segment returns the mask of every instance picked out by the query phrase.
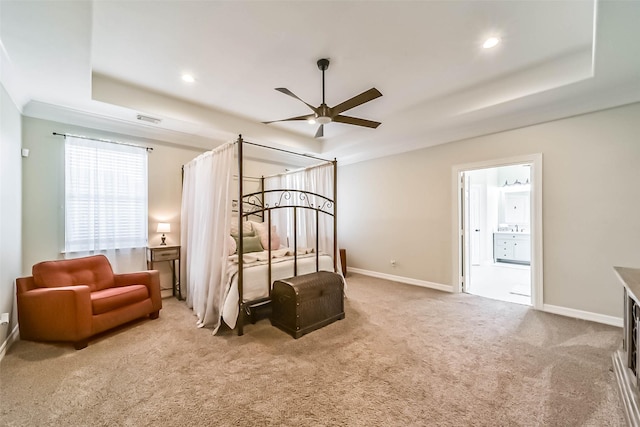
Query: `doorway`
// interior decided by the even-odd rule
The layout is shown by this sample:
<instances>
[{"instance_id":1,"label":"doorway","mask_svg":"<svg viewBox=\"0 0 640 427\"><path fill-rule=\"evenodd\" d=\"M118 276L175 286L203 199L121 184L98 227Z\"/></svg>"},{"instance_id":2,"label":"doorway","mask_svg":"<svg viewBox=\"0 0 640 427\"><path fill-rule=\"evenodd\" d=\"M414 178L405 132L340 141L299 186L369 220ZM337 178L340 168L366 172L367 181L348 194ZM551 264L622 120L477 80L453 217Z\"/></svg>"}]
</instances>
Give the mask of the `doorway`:
<instances>
[{"instance_id":1,"label":"doorway","mask_svg":"<svg viewBox=\"0 0 640 427\"><path fill-rule=\"evenodd\" d=\"M459 279L457 291L500 300L542 308L542 282L541 155L532 155L516 158L454 167L457 213L456 245L457 254L456 273Z\"/></svg>"},{"instance_id":2,"label":"doorway","mask_svg":"<svg viewBox=\"0 0 640 427\"><path fill-rule=\"evenodd\" d=\"M531 305L530 242L530 164L522 164L470 170L463 172L465 183L464 221L468 223L467 234L468 242L466 246L470 263L465 276L463 291L471 294L520 304Z\"/></svg>"}]
</instances>

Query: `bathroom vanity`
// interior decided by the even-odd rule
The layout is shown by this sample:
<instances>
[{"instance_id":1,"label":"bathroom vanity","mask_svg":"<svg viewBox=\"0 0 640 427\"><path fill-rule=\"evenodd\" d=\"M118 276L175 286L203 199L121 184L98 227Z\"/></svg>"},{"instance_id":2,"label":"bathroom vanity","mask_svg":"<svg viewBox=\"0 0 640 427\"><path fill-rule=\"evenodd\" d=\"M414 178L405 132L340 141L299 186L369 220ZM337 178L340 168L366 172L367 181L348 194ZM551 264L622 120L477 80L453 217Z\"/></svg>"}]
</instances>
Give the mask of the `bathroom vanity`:
<instances>
[{"instance_id":1,"label":"bathroom vanity","mask_svg":"<svg viewBox=\"0 0 640 427\"><path fill-rule=\"evenodd\" d=\"M504 262L530 265L531 253L530 234L523 232L496 232L493 234L494 246L494 262Z\"/></svg>"}]
</instances>

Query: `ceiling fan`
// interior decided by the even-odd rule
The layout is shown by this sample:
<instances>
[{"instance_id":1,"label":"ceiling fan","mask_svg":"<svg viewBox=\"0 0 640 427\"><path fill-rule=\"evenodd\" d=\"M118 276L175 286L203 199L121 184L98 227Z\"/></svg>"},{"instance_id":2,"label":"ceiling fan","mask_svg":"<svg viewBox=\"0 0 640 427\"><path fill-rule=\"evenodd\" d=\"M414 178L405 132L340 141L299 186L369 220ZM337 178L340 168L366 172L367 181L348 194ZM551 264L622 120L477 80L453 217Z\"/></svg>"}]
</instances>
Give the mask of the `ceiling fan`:
<instances>
[{"instance_id":1,"label":"ceiling fan","mask_svg":"<svg viewBox=\"0 0 640 427\"><path fill-rule=\"evenodd\" d=\"M320 125L315 135L315 138L323 137L323 126L331 122L335 122L372 128L376 128L382 123L374 121L342 115L341 113L379 97L383 95L377 89L372 88L337 105L333 107L328 107L325 102L325 84L324 73L328 69L330 61L324 58L317 61L317 66L322 72L322 103L319 107L315 107L304 101L289 90L285 88L276 88L275 90L297 99L307 105L314 112L310 114L286 119L263 122L265 124L283 121L299 121L304 120L310 123L319 123Z\"/></svg>"}]
</instances>

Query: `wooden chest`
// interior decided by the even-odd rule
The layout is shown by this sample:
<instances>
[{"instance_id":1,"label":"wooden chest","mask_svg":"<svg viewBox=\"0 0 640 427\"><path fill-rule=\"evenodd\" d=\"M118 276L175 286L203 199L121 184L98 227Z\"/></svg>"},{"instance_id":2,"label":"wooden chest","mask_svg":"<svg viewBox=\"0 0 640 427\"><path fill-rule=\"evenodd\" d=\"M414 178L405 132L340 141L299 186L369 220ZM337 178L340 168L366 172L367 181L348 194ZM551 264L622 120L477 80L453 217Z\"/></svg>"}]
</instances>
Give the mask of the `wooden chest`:
<instances>
[{"instance_id":1,"label":"wooden chest","mask_svg":"<svg viewBox=\"0 0 640 427\"><path fill-rule=\"evenodd\" d=\"M272 304L271 323L296 338L320 328L344 317L343 282L341 276L335 273L325 271L321 271L274 282L271 298Z\"/></svg>"}]
</instances>

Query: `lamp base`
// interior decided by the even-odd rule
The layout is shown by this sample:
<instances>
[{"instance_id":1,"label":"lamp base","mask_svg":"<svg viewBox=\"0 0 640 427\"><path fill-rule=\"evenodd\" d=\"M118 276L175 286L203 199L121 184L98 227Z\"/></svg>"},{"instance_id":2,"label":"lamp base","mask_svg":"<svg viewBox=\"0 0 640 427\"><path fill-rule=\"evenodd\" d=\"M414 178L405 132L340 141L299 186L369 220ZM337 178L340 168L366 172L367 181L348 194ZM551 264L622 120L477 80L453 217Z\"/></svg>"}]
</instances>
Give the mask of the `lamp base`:
<instances>
[{"instance_id":1,"label":"lamp base","mask_svg":"<svg viewBox=\"0 0 640 427\"><path fill-rule=\"evenodd\" d=\"M160 245L166 245L166 236L163 234L161 238L161 242Z\"/></svg>"}]
</instances>

